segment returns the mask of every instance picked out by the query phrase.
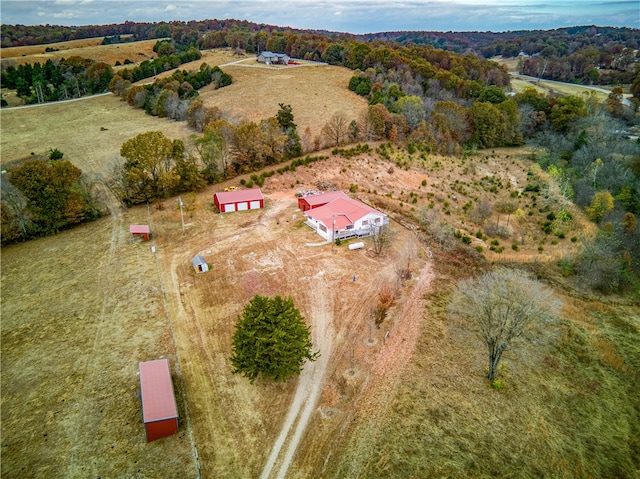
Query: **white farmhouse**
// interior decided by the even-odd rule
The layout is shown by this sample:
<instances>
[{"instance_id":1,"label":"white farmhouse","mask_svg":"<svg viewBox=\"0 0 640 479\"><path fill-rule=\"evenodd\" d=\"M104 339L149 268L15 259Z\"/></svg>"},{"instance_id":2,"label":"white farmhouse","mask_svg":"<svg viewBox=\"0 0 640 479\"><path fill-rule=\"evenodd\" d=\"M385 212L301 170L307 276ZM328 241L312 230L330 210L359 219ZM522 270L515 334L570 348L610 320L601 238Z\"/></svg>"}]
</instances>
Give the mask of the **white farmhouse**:
<instances>
[{"instance_id":1,"label":"white farmhouse","mask_svg":"<svg viewBox=\"0 0 640 479\"><path fill-rule=\"evenodd\" d=\"M389 220L387 215L345 195L345 197L338 197L322 206L305 211L304 213L307 218L306 224L327 241L333 241L337 239L345 239L357 237L364 237L372 235L376 228L388 224Z\"/></svg>"}]
</instances>

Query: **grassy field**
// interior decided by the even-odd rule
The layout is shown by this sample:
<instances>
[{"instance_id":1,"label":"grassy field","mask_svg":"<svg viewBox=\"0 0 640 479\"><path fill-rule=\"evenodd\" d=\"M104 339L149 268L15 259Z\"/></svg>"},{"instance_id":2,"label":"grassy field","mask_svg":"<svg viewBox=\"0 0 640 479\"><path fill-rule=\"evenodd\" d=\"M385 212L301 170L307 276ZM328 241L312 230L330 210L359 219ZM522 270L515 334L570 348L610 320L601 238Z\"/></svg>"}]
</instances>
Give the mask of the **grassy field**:
<instances>
[{"instance_id":1,"label":"grassy field","mask_svg":"<svg viewBox=\"0 0 640 479\"><path fill-rule=\"evenodd\" d=\"M152 59L158 57L152 49L158 40L149 40L111 45L101 45L103 37L89 39L77 40L50 44L2 48L0 52L0 58L3 64L8 61L19 64L26 63L39 63L44 64L49 59L53 60L75 56L92 59L98 62L103 62L113 66L118 61L123 65L126 59L135 64L148 59ZM47 48L54 50L46 53Z\"/></svg>"},{"instance_id":2,"label":"grassy field","mask_svg":"<svg viewBox=\"0 0 640 479\"><path fill-rule=\"evenodd\" d=\"M373 150L348 159L325 152L326 160L267 178L262 188L268 202L264 210L222 215L213 212L212 195L232 182L183 196L186 228L183 232L177 198L127 210L115 208L109 217L58 235L1 249L2 478L176 477L231 478L258 478L297 398L297 379L280 385L249 382L230 373L229 357L234 322L244 303L255 293L290 295L309 322L324 361L318 391L286 478L482 477L637 478L640 474L640 308L629 298L599 299L579 291L557 273L556 260L580 247L568 238L593 235L593 225L552 191L549 199L523 192L529 182L547 179L527 158L527 150L498 149L460 158L418 155L391 147L384 158ZM1 111L2 163L55 148L89 174L106 174L122 143L140 132L159 129L172 138L186 138L191 132L182 124L147 116L110 95L75 102ZM565 304L558 319L506 354L500 373L504 389L492 389L484 377L484 350L480 342L446 315L446 306L453 283L493 263L523 264L552 283ZM266 69L238 65L223 68L235 77L232 87L201 93L209 104L218 105L229 118L272 116L280 103L291 103L300 133L308 125L315 135L332 112L343 110L355 117L363 101L345 89L349 71L324 66ZM346 246L306 246L320 239L304 226L296 207L295 192L329 182L393 216L394 243L380 257L372 253L369 242L364 250L349 251ZM180 413L180 434L146 444L139 399L138 361L168 357ZM402 225L425 209L435 209L456 230L471 237L472 255L447 252ZM493 202L515 200L524 215L510 217L510 238L476 237L479 228L464 206L486 196ZM548 211L569 207L575 218L565 239L543 234L540 225ZM397 290L397 304L379 330L371 325L370 309L383 285ZM152 242L132 242L127 227L133 223L151 224ZM212 271L196 276L189 261L196 253L204 255ZM396 271L411 266L412 279L402 284ZM227 52L218 52L211 62L235 61ZM486 223L506 225L506 217L494 214ZM489 250L495 239L503 251ZM284 446L294 442L292 428Z\"/></svg>"}]
</instances>

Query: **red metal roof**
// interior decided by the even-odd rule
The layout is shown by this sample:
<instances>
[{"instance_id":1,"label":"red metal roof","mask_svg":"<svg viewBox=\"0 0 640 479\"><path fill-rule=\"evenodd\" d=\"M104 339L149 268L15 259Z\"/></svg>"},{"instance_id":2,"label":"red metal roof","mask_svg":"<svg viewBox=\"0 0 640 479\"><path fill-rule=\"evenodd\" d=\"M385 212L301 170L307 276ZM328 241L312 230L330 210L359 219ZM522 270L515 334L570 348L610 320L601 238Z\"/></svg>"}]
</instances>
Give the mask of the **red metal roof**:
<instances>
[{"instance_id":1,"label":"red metal roof","mask_svg":"<svg viewBox=\"0 0 640 479\"><path fill-rule=\"evenodd\" d=\"M347 225L356 223L356 221L370 213L374 213L382 215L382 213L358 201L347 197L343 198L338 198L323 206L306 211L305 214L313 219L321 221L329 228L333 229L333 222L335 219L335 229L338 230L344 229Z\"/></svg>"},{"instance_id":2,"label":"red metal roof","mask_svg":"<svg viewBox=\"0 0 640 479\"><path fill-rule=\"evenodd\" d=\"M304 196L303 199L312 207L315 205L322 205L330 202L338 198L349 198L344 192L340 191L334 191L316 195L312 195Z\"/></svg>"},{"instance_id":3,"label":"red metal roof","mask_svg":"<svg viewBox=\"0 0 640 479\"><path fill-rule=\"evenodd\" d=\"M143 419L144 423L152 422L170 418L174 418L178 417L177 410L169 367L168 359L161 359L147 362L141 362L139 365L143 414Z\"/></svg>"},{"instance_id":4,"label":"red metal roof","mask_svg":"<svg viewBox=\"0 0 640 479\"><path fill-rule=\"evenodd\" d=\"M148 234L150 231L150 227L147 225L130 225L130 233L133 234Z\"/></svg>"},{"instance_id":5,"label":"red metal roof","mask_svg":"<svg viewBox=\"0 0 640 479\"><path fill-rule=\"evenodd\" d=\"M220 204L239 203L239 202L264 200L264 198L259 188L252 189L240 190L229 192L220 192L214 193L217 197Z\"/></svg>"}]
</instances>

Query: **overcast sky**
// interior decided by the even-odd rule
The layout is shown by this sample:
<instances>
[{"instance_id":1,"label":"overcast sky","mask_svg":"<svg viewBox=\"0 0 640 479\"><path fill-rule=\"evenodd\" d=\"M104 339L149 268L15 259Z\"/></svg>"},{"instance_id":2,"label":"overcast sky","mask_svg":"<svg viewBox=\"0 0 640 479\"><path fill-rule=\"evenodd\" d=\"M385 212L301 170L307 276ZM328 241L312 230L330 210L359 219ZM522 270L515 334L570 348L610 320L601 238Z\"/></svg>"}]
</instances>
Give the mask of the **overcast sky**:
<instances>
[{"instance_id":1,"label":"overcast sky","mask_svg":"<svg viewBox=\"0 0 640 479\"><path fill-rule=\"evenodd\" d=\"M580 25L621 26L640 28L640 0L603 1L599 0L341 0L241 0L232 1L212 0L157 0L151 1L87 0L8 1L2 0L0 4L1 24L39 25L43 24L76 26L118 23L126 21L151 22L176 20L241 19L253 22L304 29L316 29L354 33L366 33L405 30L441 31L496 31L546 29Z\"/></svg>"}]
</instances>

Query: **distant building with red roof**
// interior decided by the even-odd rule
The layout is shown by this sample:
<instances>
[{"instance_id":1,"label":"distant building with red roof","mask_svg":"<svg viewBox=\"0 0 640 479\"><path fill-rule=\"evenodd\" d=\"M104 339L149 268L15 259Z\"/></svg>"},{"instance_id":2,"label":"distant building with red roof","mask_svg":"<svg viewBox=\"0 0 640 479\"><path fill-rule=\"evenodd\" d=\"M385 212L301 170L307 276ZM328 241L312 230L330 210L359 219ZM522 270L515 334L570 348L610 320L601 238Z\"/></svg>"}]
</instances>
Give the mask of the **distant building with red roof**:
<instances>
[{"instance_id":1,"label":"distant building with red roof","mask_svg":"<svg viewBox=\"0 0 640 479\"><path fill-rule=\"evenodd\" d=\"M304 213L307 218L306 224L327 241L333 241L337 239L344 239L358 237L364 237L372 235L376 228L388 224L388 216L381 212L347 196L343 193L342 195L335 195L334 199L320 206L305 211ZM325 195L316 195L320 197Z\"/></svg>"}]
</instances>

